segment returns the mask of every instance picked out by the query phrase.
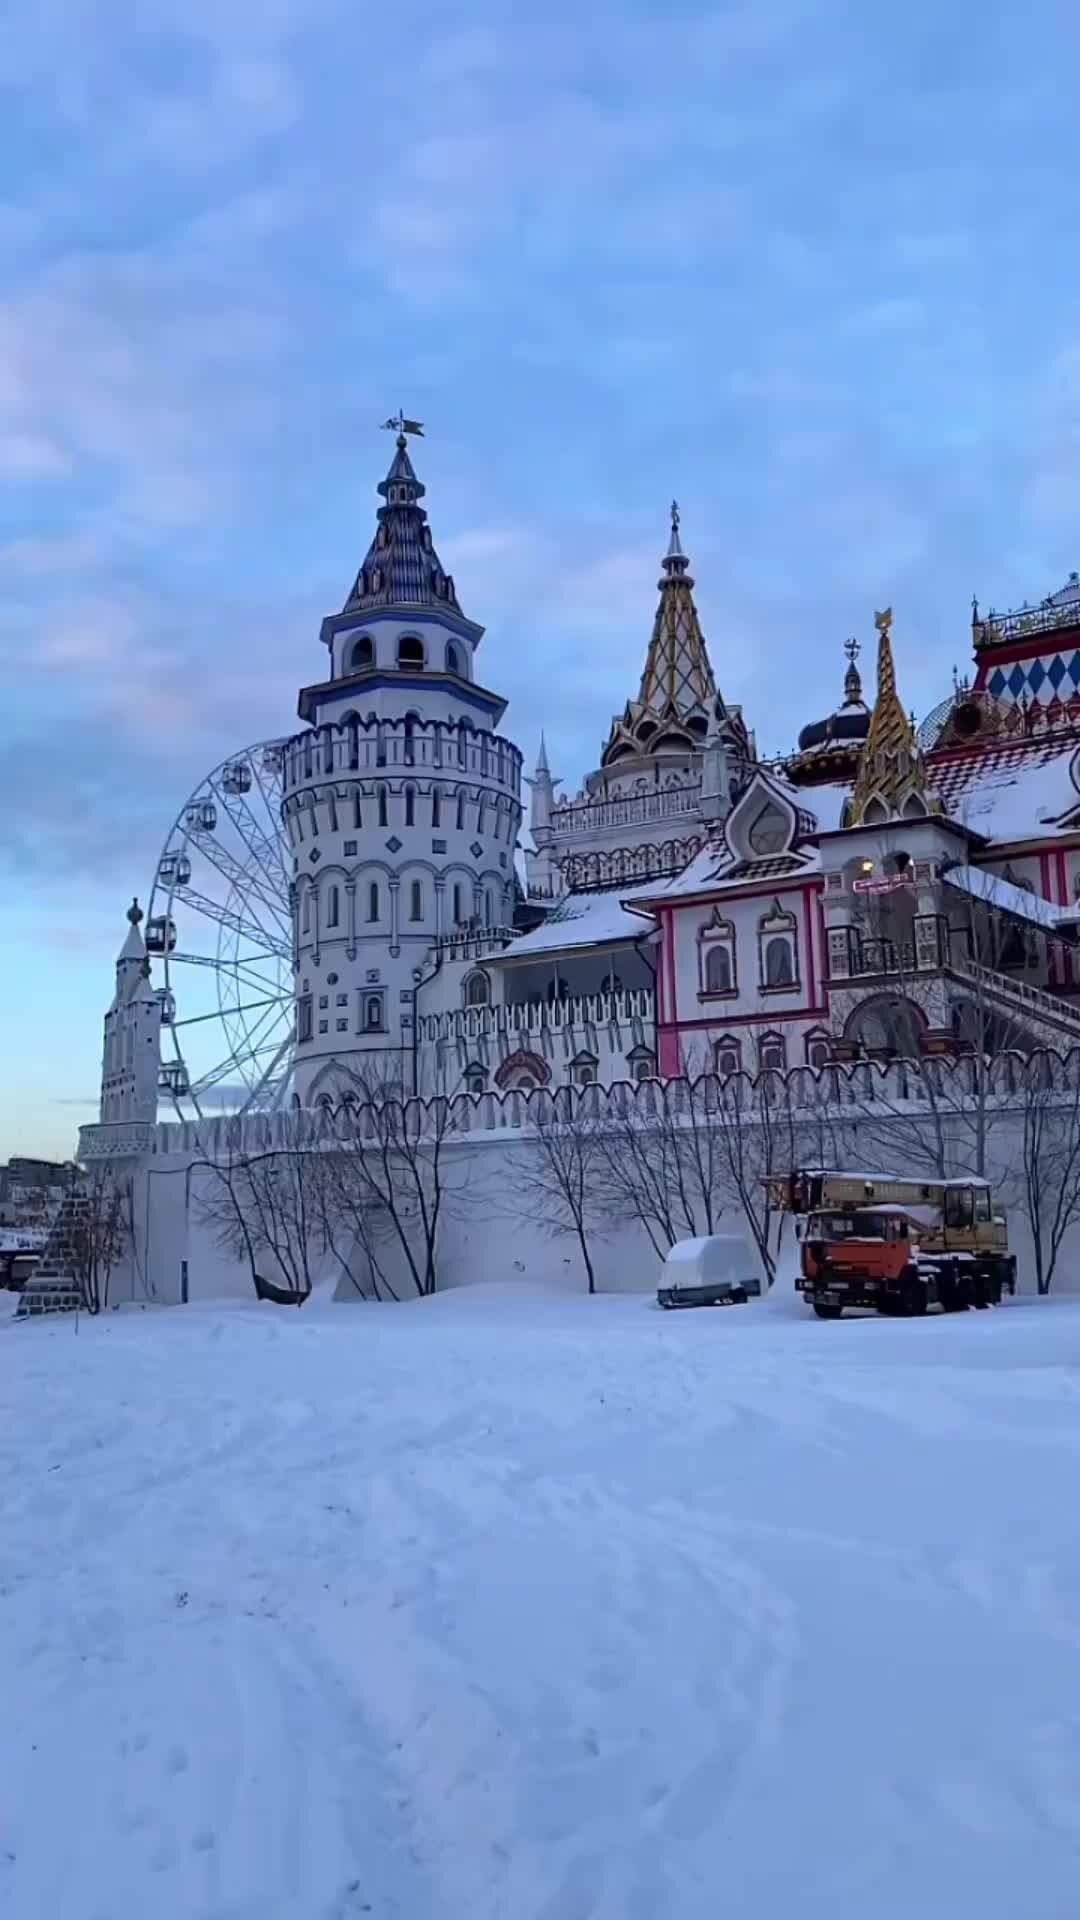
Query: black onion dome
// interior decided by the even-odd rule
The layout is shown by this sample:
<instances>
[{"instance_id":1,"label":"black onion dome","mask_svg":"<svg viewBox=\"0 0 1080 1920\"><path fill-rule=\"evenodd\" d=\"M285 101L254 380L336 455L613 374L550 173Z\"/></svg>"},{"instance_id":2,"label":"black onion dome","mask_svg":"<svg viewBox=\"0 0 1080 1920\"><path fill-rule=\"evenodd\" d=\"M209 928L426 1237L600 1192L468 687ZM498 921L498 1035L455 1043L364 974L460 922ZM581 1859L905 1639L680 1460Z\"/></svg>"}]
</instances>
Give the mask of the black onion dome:
<instances>
[{"instance_id":1,"label":"black onion dome","mask_svg":"<svg viewBox=\"0 0 1080 1920\"><path fill-rule=\"evenodd\" d=\"M871 713L861 701L857 703L846 703L823 720L810 723L803 727L798 736L798 750L804 751L832 744L862 743L868 734Z\"/></svg>"}]
</instances>

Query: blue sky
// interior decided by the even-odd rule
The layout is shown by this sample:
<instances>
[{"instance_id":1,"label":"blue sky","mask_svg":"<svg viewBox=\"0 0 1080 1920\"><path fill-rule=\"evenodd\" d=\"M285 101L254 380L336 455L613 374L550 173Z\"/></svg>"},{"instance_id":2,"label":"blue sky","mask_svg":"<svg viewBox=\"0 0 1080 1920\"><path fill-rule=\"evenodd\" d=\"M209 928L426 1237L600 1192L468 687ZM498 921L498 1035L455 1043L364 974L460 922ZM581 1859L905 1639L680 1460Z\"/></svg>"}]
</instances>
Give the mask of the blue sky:
<instances>
[{"instance_id":1,"label":"blue sky","mask_svg":"<svg viewBox=\"0 0 1080 1920\"><path fill-rule=\"evenodd\" d=\"M1080 560L1080 277L1075 184L1080 140L1068 79L1080 50L1080 22L1067 0L858 7L850 0L755 0L703 7L408 1L383 9L325 0L16 0L0 72L6 162L0 200L0 627L6 697L0 723L4 1081L0 1151L68 1151L97 1091L100 1020L129 895L146 892L169 821L190 789L229 749L291 728L298 685L320 673L319 617L339 607L367 542L388 444L377 424L400 404L429 424L418 457L437 540L467 613L487 626L481 671L511 702L506 725L531 757L543 721L558 770L575 785L641 670L671 495L678 494L713 663L726 697L742 701L764 751L782 749L839 694L846 634L872 639L874 607L893 602L901 695L921 713L943 696L966 653L970 594L1004 605L1054 589Z\"/></svg>"}]
</instances>

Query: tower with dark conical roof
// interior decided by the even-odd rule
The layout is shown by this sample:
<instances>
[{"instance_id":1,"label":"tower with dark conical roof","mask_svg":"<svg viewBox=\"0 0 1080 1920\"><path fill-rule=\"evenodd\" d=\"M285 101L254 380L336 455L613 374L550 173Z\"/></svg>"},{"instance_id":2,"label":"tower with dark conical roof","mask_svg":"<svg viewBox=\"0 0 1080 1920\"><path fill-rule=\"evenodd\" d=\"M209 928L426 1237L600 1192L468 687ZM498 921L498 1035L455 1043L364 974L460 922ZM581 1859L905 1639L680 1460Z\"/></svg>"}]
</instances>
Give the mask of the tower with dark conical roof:
<instances>
[{"instance_id":1,"label":"tower with dark conical roof","mask_svg":"<svg viewBox=\"0 0 1080 1920\"><path fill-rule=\"evenodd\" d=\"M497 731L507 703L476 680L475 662L484 629L464 616L453 581L437 554L408 442L420 425L399 418L390 468L379 484L375 531L341 612L324 619L321 636L329 651L328 677L300 693L299 711L308 728L286 746L284 820L292 848L296 1023L294 1089L303 1103L339 1098L366 1072L392 1073L409 1092L418 1067L418 983L449 971L448 953L460 943L501 950L514 920L514 851L520 819L520 752Z\"/></svg>"}]
</instances>

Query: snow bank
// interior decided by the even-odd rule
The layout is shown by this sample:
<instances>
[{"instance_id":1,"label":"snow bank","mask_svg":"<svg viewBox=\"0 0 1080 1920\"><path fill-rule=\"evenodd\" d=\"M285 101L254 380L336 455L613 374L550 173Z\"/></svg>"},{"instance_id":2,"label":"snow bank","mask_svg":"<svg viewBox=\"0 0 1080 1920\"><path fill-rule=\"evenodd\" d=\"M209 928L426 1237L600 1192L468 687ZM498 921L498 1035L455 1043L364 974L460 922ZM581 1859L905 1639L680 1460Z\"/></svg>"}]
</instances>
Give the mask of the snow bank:
<instances>
[{"instance_id":1,"label":"snow bank","mask_svg":"<svg viewBox=\"0 0 1080 1920\"><path fill-rule=\"evenodd\" d=\"M725 1314L661 1315L640 1299L550 1297L514 1284L402 1307L210 1308L0 1329L0 1455L5 1487L0 1607L0 1912L30 1920L451 1920L849 1920L1051 1918L1074 1910L1080 1857L1080 1535L1077 1530L1079 1306L1050 1300L948 1319L817 1324L784 1292Z\"/></svg>"}]
</instances>

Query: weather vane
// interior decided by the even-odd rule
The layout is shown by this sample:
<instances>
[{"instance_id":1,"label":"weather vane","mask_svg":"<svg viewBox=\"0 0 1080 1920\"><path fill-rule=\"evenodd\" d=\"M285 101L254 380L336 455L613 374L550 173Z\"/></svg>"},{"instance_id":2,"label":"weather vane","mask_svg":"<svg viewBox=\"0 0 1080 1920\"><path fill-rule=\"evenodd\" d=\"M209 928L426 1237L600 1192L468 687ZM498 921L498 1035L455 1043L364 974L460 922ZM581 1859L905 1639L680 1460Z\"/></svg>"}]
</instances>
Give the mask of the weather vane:
<instances>
[{"instance_id":1,"label":"weather vane","mask_svg":"<svg viewBox=\"0 0 1080 1920\"><path fill-rule=\"evenodd\" d=\"M861 649L859 641L854 637L849 637L844 644L844 649L851 667L854 667Z\"/></svg>"},{"instance_id":2,"label":"weather vane","mask_svg":"<svg viewBox=\"0 0 1080 1920\"><path fill-rule=\"evenodd\" d=\"M673 531L678 532L680 525L680 513L677 500L673 499L671 503L671 523Z\"/></svg>"},{"instance_id":3,"label":"weather vane","mask_svg":"<svg viewBox=\"0 0 1080 1920\"><path fill-rule=\"evenodd\" d=\"M393 431L401 438L410 435L423 437L424 433L423 423L405 416L403 410L399 410L398 415L391 417L383 423L383 430Z\"/></svg>"}]
</instances>

